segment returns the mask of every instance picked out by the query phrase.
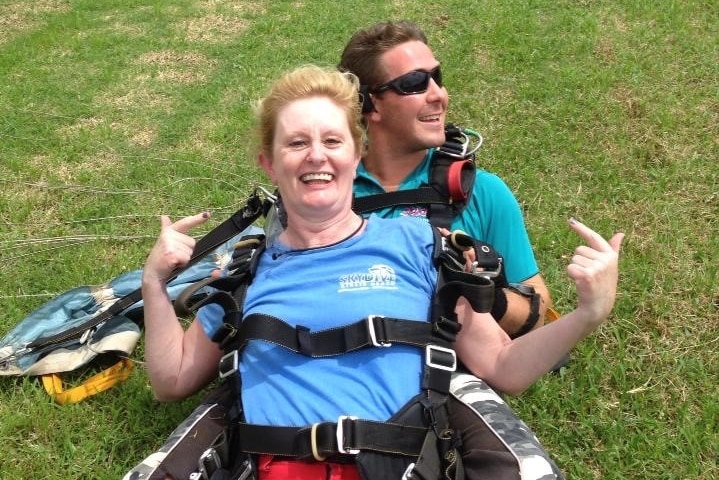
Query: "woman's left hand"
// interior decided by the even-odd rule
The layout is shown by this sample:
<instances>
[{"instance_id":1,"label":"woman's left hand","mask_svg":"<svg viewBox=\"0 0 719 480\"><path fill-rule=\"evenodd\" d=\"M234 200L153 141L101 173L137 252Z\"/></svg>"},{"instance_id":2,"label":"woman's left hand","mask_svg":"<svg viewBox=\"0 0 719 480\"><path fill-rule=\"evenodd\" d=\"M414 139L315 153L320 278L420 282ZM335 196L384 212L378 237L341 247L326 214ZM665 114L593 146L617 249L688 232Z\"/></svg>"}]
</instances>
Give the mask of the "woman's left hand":
<instances>
[{"instance_id":1,"label":"woman's left hand","mask_svg":"<svg viewBox=\"0 0 719 480\"><path fill-rule=\"evenodd\" d=\"M570 263L567 267L567 273L575 282L578 300L577 310L586 313L589 319L598 324L604 321L611 311L615 301L618 278L618 260L622 242L624 237L624 233L616 233L609 240L605 240L601 235L575 219L569 219L570 227L586 241L587 245L577 247Z\"/></svg>"}]
</instances>

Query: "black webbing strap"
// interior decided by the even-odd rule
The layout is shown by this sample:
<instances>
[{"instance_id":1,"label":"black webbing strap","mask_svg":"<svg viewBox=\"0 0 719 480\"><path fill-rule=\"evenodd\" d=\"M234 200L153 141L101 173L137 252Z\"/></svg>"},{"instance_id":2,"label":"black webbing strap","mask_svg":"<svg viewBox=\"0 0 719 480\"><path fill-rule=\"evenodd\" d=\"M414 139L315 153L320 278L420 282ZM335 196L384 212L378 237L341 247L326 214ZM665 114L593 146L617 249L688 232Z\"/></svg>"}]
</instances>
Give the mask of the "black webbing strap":
<instances>
[{"instance_id":1,"label":"black webbing strap","mask_svg":"<svg viewBox=\"0 0 719 480\"><path fill-rule=\"evenodd\" d=\"M417 205L448 204L448 198L430 186L424 186L419 188L410 190L401 190L381 193L360 197L355 197L353 200L352 210L359 214L364 214L379 210L387 207Z\"/></svg>"},{"instance_id":2,"label":"black webbing strap","mask_svg":"<svg viewBox=\"0 0 719 480\"><path fill-rule=\"evenodd\" d=\"M266 207L257 190L250 197L244 207L239 210L208 233L204 237L197 241L190 260L185 266L175 269L167 282L174 280L178 275L199 261L216 248L248 227L264 213ZM38 348L57 343L81 334L87 330L97 326L124 311L142 299L142 291L140 287L117 300L106 310L100 313L83 324L77 326L57 334L39 338L28 345L28 349Z\"/></svg>"},{"instance_id":3,"label":"black webbing strap","mask_svg":"<svg viewBox=\"0 0 719 480\"><path fill-rule=\"evenodd\" d=\"M438 324L379 316L373 316L345 326L312 332L307 328L302 326L293 327L279 318L262 314L251 314L242 320L237 333L233 347L241 351L249 340L261 340L278 345L295 352L314 358L338 355L368 347L387 347L394 343L424 347L428 345L442 345L449 348L459 328L449 322ZM441 336L436 332L440 329L444 330Z\"/></svg>"},{"instance_id":4,"label":"black webbing strap","mask_svg":"<svg viewBox=\"0 0 719 480\"><path fill-rule=\"evenodd\" d=\"M258 425L238 423L238 447L239 451L255 454L264 454L306 459L331 456L341 454L354 454L366 450L409 456L419 456L427 432L426 428L344 417L340 417L337 422L323 422L304 427L293 427Z\"/></svg>"}]
</instances>

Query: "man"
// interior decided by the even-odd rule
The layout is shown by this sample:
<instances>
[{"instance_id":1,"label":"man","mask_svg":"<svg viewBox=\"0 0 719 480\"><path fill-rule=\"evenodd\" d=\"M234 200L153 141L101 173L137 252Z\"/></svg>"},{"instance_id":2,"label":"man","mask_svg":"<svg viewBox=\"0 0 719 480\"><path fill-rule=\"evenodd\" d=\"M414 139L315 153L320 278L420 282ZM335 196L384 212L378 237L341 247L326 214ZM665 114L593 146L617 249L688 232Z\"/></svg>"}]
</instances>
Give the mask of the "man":
<instances>
[{"instance_id":1,"label":"man","mask_svg":"<svg viewBox=\"0 0 719 480\"><path fill-rule=\"evenodd\" d=\"M449 93L443 85L440 66L428 44L425 34L411 21L379 23L354 34L343 51L338 68L355 73L363 86L364 118L369 139L365 155L358 169L354 190L357 197L387 192L410 190L429 184L433 154L445 141L445 124ZM464 210L451 221L451 230L463 230L476 239L490 243L502 256L505 275L511 286L497 291L492 315L511 336L518 336L542 325L551 302L550 294L540 274L517 200L503 181L497 176L485 171L477 171L471 195ZM427 207L420 205L401 205L382 209L376 213L386 217L413 215L427 216Z\"/></svg>"}]
</instances>

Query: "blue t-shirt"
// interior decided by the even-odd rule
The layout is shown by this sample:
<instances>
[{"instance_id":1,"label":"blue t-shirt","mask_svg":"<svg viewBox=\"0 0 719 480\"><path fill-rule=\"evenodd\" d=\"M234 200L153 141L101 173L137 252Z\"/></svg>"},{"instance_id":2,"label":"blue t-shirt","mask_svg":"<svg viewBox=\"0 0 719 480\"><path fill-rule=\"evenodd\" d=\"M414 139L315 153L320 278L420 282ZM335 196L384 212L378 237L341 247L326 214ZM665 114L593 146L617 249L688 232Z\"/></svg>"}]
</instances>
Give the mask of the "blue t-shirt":
<instances>
[{"instance_id":1,"label":"blue t-shirt","mask_svg":"<svg viewBox=\"0 0 719 480\"><path fill-rule=\"evenodd\" d=\"M373 314L428 322L437 273L433 260L434 237L427 220L408 218L390 220L371 216L363 233L334 245L306 250L291 250L280 244L269 245L262 255L253 281L247 291L244 314L261 313L277 317L294 326L303 325L314 331L350 324ZM242 399L247 422L260 424L301 426L323 421L335 421L339 415L350 415L373 420L386 420L419 392L422 368L422 351L417 347L394 345L390 348L370 348L333 357L313 359L262 341L251 341L242 353L240 367L242 383ZM198 311L198 317L209 337L219 327L222 313L214 304Z\"/></svg>"},{"instance_id":2,"label":"blue t-shirt","mask_svg":"<svg viewBox=\"0 0 719 480\"><path fill-rule=\"evenodd\" d=\"M452 229L460 229L477 239L490 243L503 257L508 282L518 283L540 273L525 226L522 212L516 199L508 187L498 176L482 170L477 170L473 191L467 206L451 225ZM357 197L361 197L384 192L383 187L365 168L362 162L357 169L357 177L354 183L354 192ZM409 190L418 188L429 184L431 149L423 161L399 186L399 190ZM374 213L382 217L389 218L404 216L417 216L426 217L427 209L420 206L401 206L387 208Z\"/></svg>"}]
</instances>

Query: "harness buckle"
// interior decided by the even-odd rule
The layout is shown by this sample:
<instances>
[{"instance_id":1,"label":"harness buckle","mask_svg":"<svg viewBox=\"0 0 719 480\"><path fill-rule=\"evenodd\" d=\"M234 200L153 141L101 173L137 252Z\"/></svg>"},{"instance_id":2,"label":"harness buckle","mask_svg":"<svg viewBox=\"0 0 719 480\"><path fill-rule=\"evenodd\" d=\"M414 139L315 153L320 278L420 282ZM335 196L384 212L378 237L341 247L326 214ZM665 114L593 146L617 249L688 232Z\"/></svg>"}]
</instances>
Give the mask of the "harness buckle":
<instances>
[{"instance_id":1,"label":"harness buckle","mask_svg":"<svg viewBox=\"0 0 719 480\"><path fill-rule=\"evenodd\" d=\"M327 457L320 455L318 447L317 436L317 428L319 425L319 423L314 423L311 428L311 449L313 457L316 461L320 462L325 461Z\"/></svg>"},{"instance_id":2,"label":"harness buckle","mask_svg":"<svg viewBox=\"0 0 719 480\"><path fill-rule=\"evenodd\" d=\"M413 477L413 472L415 465L415 463L410 463L407 468L404 472L401 478L401 480L411 480Z\"/></svg>"},{"instance_id":3,"label":"harness buckle","mask_svg":"<svg viewBox=\"0 0 719 480\"><path fill-rule=\"evenodd\" d=\"M358 419L356 416L339 415L337 422L336 438L338 447L338 452L342 454L348 454L355 455L360 453L360 449L345 449L344 444L344 421L347 420L353 421Z\"/></svg>"},{"instance_id":4,"label":"harness buckle","mask_svg":"<svg viewBox=\"0 0 719 480\"><path fill-rule=\"evenodd\" d=\"M384 316L376 315L369 315L367 318L367 324L370 340L373 346L386 348L392 346L392 342L378 342L375 328L374 319L377 318L385 318Z\"/></svg>"},{"instance_id":5,"label":"harness buckle","mask_svg":"<svg viewBox=\"0 0 719 480\"><path fill-rule=\"evenodd\" d=\"M219 377L222 379L234 374L238 371L239 361L239 354L237 350L234 350L222 356L219 363Z\"/></svg>"},{"instance_id":6,"label":"harness buckle","mask_svg":"<svg viewBox=\"0 0 719 480\"><path fill-rule=\"evenodd\" d=\"M452 372L456 371L457 365L457 358L456 353L453 349L442 347L435 345L427 345L425 349L425 364L429 367ZM435 362L432 357L433 353L448 354L450 355L451 361L448 366L446 362L438 363L442 361L438 358Z\"/></svg>"},{"instance_id":7,"label":"harness buckle","mask_svg":"<svg viewBox=\"0 0 719 480\"><path fill-rule=\"evenodd\" d=\"M494 278L499 276L501 272L503 267L502 259L500 256L498 259L498 264L496 269L490 270L483 268L482 270L478 270L479 262L475 261L472 265L473 269L472 273L478 276L487 278L488 279ZM485 254L484 249L489 247L481 246L482 250Z\"/></svg>"},{"instance_id":8,"label":"harness buckle","mask_svg":"<svg viewBox=\"0 0 719 480\"><path fill-rule=\"evenodd\" d=\"M215 449L211 447L204 451L199 458L198 463L200 478L203 480L210 480L213 474L222 467L222 464L219 455Z\"/></svg>"}]
</instances>

